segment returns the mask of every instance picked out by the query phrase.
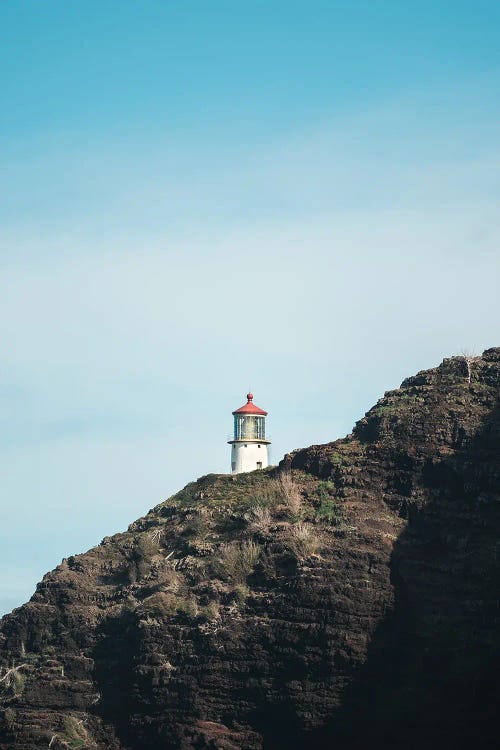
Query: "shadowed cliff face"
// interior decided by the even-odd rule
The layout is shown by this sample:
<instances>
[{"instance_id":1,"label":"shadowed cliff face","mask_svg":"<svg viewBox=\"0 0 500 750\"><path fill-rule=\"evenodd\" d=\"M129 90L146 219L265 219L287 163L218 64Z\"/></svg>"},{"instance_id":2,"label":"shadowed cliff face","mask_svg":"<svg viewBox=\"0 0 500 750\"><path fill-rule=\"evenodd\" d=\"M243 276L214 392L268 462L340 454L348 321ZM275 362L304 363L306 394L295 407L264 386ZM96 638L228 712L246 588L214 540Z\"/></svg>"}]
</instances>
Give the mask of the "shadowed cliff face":
<instances>
[{"instance_id":1,"label":"shadowed cliff face","mask_svg":"<svg viewBox=\"0 0 500 750\"><path fill-rule=\"evenodd\" d=\"M499 571L500 567L500 349L492 349L470 362L459 356L404 381L400 389L387 393L346 439L288 454L278 469L237 476L207 476L191 484L129 527L83 555L68 558L40 583L30 602L2 619L0 629L0 733L2 748L111 748L118 750L214 748L259 750L301 748L446 748L495 747L500 641Z\"/></svg>"}]
</instances>

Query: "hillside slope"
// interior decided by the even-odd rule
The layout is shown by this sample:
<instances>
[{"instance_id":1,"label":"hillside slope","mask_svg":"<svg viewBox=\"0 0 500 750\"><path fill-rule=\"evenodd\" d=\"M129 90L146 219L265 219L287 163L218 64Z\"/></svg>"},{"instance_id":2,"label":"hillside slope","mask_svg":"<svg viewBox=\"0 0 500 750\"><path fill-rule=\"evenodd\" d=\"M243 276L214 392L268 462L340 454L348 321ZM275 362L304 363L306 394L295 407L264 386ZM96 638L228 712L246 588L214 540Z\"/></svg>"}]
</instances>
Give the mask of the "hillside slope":
<instances>
[{"instance_id":1,"label":"hillside slope","mask_svg":"<svg viewBox=\"0 0 500 750\"><path fill-rule=\"evenodd\" d=\"M42 580L31 600L0 622L0 745L3 749L86 748L117 750L222 749L281 750L296 748L494 748L499 694L497 672L500 654L500 351L497 347L470 361L458 356L404 381L400 388L387 394L359 421L348 438L288 454L278 468L239 476L210 475L190 484L129 527L84 554L68 558Z\"/></svg>"}]
</instances>

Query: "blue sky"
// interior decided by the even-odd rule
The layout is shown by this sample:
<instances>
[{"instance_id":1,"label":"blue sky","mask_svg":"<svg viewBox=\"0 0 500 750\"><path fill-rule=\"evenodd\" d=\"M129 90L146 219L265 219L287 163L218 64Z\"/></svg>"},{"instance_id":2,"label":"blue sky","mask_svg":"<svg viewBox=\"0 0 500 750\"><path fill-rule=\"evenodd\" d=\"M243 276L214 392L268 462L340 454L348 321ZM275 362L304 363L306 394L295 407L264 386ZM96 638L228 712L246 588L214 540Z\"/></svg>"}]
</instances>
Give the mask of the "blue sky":
<instances>
[{"instance_id":1,"label":"blue sky","mask_svg":"<svg viewBox=\"0 0 500 750\"><path fill-rule=\"evenodd\" d=\"M0 4L0 342L0 442L2 525L0 532L0 612L26 601L45 571L124 527L188 481L210 471L228 471L231 415L251 386L257 404L268 409L274 461L293 448L342 437L382 393L418 369L436 365L444 356L498 345L499 193L499 4L494 2L210 2L13 2Z\"/></svg>"}]
</instances>

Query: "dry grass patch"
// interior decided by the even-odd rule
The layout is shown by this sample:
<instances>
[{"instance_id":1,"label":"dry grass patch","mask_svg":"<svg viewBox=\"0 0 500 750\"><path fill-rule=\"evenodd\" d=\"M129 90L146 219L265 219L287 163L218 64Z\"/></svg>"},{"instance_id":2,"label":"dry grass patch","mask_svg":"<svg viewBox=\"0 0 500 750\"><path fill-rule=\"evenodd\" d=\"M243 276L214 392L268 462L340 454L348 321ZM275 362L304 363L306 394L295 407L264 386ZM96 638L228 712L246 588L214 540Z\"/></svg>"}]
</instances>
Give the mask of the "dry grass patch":
<instances>
[{"instance_id":1,"label":"dry grass patch","mask_svg":"<svg viewBox=\"0 0 500 750\"><path fill-rule=\"evenodd\" d=\"M297 484L293 481L292 477L288 472L281 475L279 482L284 503L292 520L296 520L300 519L302 512L303 500L300 489Z\"/></svg>"},{"instance_id":2,"label":"dry grass patch","mask_svg":"<svg viewBox=\"0 0 500 750\"><path fill-rule=\"evenodd\" d=\"M286 546L299 560L310 556L318 550L319 545L319 541L313 527L309 524L301 521L288 527L284 540Z\"/></svg>"},{"instance_id":3,"label":"dry grass patch","mask_svg":"<svg viewBox=\"0 0 500 750\"><path fill-rule=\"evenodd\" d=\"M63 736L71 748L76 748L83 747L87 744L88 734L83 724L83 720L79 720L71 716L63 717Z\"/></svg>"},{"instance_id":4,"label":"dry grass patch","mask_svg":"<svg viewBox=\"0 0 500 750\"><path fill-rule=\"evenodd\" d=\"M220 607L219 603L215 601L211 601L203 610L203 614L208 621L212 622L216 620L220 617Z\"/></svg>"},{"instance_id":5,"label":"dry grass patch","mask_svg":"<svg viewBox=\"0 0 500 750\"><path fill-rule=\"evenodd\" d=\"M237 602L242 605L245 603L248 596L251 590L244 584L239 584L235 587L234 591Z\"/></svg>"},{"instance_id":6,"label":"dry grass patch","mask_svg":"<svg viewBox=\"0 0 500 750\"><path fill-rule=\"evenodd\" d=\"M242 582L252 573L260 557L261 549L259 545L252 541L246 541L239 543L231 543L223 545L221 549L220 562L224 572L228 577L235 581Z\"/></svg>"},{"instance_id":7,"label":"dry grass patch","mask_svg":"<svg viewBox=\"0 0 500 750\"><path fill-rule=\"evenodd\" d=\"M27 676L24 670L29 669L29 664L25 663L6 669L5 674L0 674L0 689L10 691L14 696L18 696L23 693L27 677Z\"/></svg>"},{"instance_id":8,"label":"dry grass patch","mask_svg":"<svg viewBox=\"0 0 500 750\"><path fill-rule=\"evenodd\" d=\"M144 611L145 614L153 618L165 619L175 614L176 613L179 600L173 593L157 592L144 600L140 605L140 610Z\"/></svg>"},{"instance_id":9,"label":"dry grass patch","mask_svg":"<svg viewBox=\"0 0 500 750\"><path fill-rule=\"evenodd\" d=\"M249 511L245 516L246 522L247 520L249 532L257 534L262 533L264 534L268 532L272 519L271 513L268 507L262 506L256 506Z\"/></svg>"},{"instance_id":10,"label":"dry grass patch","mask_svg":"<svg viewBox=\"0 0 500 750\"><path fill-rule=\"evenodd\" d=\"M196 599L191 596L185 597L177 596L172 593L162 592L157 592L146 599L142 602L138 609L143 612L146 616L155 620L164 620L179 614L184 614L189 617L193 618L197 616L198 612L198 607Z\"/></svg>"}]
</instances>

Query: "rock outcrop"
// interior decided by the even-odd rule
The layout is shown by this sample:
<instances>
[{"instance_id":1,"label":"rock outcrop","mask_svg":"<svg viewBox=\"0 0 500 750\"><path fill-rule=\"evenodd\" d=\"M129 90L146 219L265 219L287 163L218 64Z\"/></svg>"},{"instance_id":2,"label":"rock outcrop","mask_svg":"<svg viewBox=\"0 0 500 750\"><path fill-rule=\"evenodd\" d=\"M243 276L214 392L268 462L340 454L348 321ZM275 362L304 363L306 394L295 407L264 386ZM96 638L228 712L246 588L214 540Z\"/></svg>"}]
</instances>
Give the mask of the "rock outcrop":
<instances>
[{"instance_id":1,"label":"rock outcrop","mask_svg":"<svg viewBox=\"0 0 500 750\"><path fill-rule=\"evenodd\" d=\"M131 525L127 531L108 538L87 553L68 558L42 580L31 600L0 622L0 746L6 750L93 748L100 750L220 749L285 750L304 748L496 748L500 652L500 347L474 358L456 357L404 381L399 389L386 393L344 440L291 452L276 469L235 476L211 475L194 482Z\"/></svg>"}]
</instances>

